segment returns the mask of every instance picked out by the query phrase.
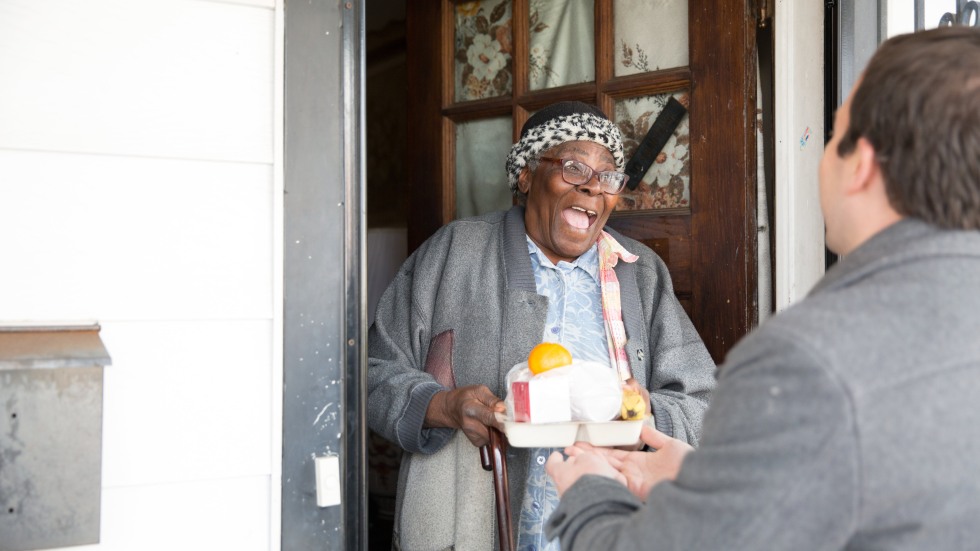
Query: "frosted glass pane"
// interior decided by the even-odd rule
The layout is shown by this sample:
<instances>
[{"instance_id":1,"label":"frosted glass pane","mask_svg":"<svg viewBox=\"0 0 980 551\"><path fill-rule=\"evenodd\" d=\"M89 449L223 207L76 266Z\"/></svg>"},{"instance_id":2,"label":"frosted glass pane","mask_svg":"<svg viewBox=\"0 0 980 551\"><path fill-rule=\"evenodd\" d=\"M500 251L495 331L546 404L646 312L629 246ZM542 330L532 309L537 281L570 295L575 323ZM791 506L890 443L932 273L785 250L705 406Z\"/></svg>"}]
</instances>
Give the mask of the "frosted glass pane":
<instances>
[{"instance_id":1,"label":"frosted glass pane","mask_svg":"<svg viewBox=\"0 0 980 551\"><path fill-rule=\"evenodd\" d=\"M529 88L535 90L593 81L595 77L594 40L594 0L531 0L529 7Z\"/></svg>"},{"instance_id":2,"label":"frosted glass pane","mask_svg":"<svg viewBox=\"0 0 980 551\"><path fill-rule=\"evenodd\" d=\"M614 3L615 45L615 76L620 76L684 66L689 64L688 25L688 0L618 0Z\"/></svg>"},{"instance_id":3,"label":"frosted glass pane","mask_svg":"<svg viewBox=\"0 0 980 551\"><path fill-rule=\"evenodd\" d=\"M510 116L462 123L456 125L456 217L461 218L506 209L512 205L512 194L508 185L505 169L505 161L512 144L512 122Z\"/></svg>"},{"instance_id":4,"label":"frosted glass pane","mask_svg":"<svg viewBox=\"0 0 980 551\"><path fill-rule=\"evenodd\" d=\"M617 210L639 210L669 208L684 208L690 206L690 141L689 116L685 116L635 190L631 191L627 188L621 195ZM627 99L617 102L615 109L615 120L623 135L625 157L629 160L666 104L671 93ZM688 91L681 91L672 95L684 105L689 107Z\"/></svg>"},{"instance_id":5,"label":"frosted glass pane","mask_svg":"<svg viewBox=\"0 0 980 551\"><path fill-rule=\"evenodd\" d=\"M455 102L510 95L513 81L511 4L509 0L481 0L469 2L460 2L455 5Z\"/></svg>"}]
</instances>

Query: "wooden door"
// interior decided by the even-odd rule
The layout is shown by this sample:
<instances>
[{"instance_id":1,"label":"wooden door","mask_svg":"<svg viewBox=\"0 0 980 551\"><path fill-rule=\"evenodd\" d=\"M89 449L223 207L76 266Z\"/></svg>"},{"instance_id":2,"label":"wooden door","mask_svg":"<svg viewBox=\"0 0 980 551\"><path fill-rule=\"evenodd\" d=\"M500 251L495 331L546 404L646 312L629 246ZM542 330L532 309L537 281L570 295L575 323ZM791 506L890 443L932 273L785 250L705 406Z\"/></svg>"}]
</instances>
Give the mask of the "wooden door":
<instances>
[{"instance_id":1,"label":"wooden door","mask_svg":"<svg viewBox=\"0 0 980 551\"><path fill-rule=\"evenodd\" d=\"M654 164L638 190L624 196L608 225L650 246L665 260L672 275L675 291L716 361L757 322L756 221L756 20L751 0L692 0L677 13L678 0L484 0L480 2L425 0L407 3L408 76L407 161L410 196L408 228L409 246L414 249L440 226L474 210L510 204L503 158L531 113L555 101L574 99L596 104L623 130L627 159L670 95L688 105L689 113L658 163ZM687 52L677 38L687 28ZM564 33L564 40L548 38L549 33Z\"/></svg>"}]
</instances>

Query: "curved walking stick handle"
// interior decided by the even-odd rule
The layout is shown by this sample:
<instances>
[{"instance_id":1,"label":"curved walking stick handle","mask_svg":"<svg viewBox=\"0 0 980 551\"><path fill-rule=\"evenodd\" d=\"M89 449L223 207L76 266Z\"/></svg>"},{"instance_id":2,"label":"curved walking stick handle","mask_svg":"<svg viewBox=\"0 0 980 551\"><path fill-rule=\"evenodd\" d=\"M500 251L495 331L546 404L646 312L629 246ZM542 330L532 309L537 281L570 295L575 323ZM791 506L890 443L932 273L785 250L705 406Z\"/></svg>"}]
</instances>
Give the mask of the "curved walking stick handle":
<instances>
[{"instance_id":1,"label":"curved walking stick handle","mask_svg":"<svg viewBox=\"0 0 980 551\"><path fill-rule=\"evenodd\" d=\"M486 471L492 471L493 467L489 445L489 443L480 447L479 449L481 461L482 468Z\"/></svg>"}]
</instances>

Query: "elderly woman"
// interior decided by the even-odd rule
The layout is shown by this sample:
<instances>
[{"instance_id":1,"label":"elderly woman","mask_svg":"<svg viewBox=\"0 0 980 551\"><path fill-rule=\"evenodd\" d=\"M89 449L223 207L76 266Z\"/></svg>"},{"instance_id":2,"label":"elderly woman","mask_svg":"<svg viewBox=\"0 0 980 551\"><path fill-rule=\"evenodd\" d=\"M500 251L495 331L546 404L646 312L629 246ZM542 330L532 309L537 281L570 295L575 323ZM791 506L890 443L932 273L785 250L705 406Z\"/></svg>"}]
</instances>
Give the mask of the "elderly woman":
<instances>
[{"instance_id":1,"label":"elderly woman","mask_svg":"<svg viewBox=\"0 0 980 551\"><path fill-rule=\"evenodd\" d=\"M525 360L533 347L542 341L560 342L577 358L600 362L649 390L653 424L662 432L696 446L713 381L715 365L675 296L665 263L648 247L604 227L625 185L623 150L619 130L597 107L579 102L562 102L546 107L530 117L506 161L508 180L520 204L506 211L453 222L442 228L411 255L381 299L369 337L368 426L405 450L399 477L394 542L399 549L494 549L495 539L492 479L481 467L478 447L488 442L488 426L497 426L494 413L504 411L504 377L512 366ZM508 456L512 517L518 519L517 542L518 549L557 549L557 543L544 540L543 525L557 503L557 493L544 471L547 449L510 449Z\"/></svg>"}]
</instances>

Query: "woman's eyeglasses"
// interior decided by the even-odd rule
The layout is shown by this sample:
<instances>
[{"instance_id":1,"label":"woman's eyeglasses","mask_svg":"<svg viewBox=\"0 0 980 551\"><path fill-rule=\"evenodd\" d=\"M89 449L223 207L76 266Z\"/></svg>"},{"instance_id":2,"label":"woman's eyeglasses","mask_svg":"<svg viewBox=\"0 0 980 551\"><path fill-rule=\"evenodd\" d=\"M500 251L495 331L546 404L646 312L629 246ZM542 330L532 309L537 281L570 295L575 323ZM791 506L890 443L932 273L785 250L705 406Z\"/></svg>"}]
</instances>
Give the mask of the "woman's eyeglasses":
<instances>
[{"instance_id":1,"label":"woman's eyeglasses","mask_svg":"<svg viewBox=\"0 0 980 551\"><path fill-rule=\"evenodd\" d=\"M621 192L628 180L628 176L622 172L612 171L605 171L599 172L582 162L572 159L563 159L548 157L539 157L540 161L554 162L560 164L562 168L562 177L565 182L575 186L579 186L588 183L595 175L600 185L600 190L607 194L614 195Z\"/></svg>"}]
</instances>

